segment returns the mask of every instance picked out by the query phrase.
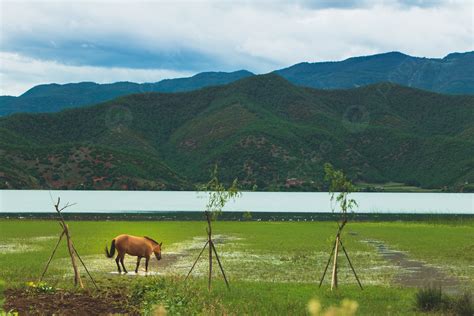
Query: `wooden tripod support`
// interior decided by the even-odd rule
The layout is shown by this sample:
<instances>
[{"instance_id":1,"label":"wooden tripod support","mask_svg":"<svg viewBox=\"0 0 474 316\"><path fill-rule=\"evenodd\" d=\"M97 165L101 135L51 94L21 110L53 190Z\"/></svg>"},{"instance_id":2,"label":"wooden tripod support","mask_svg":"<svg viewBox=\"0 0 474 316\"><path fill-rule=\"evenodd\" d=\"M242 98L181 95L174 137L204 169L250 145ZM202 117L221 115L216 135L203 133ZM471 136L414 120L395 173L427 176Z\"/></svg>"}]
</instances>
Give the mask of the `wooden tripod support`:
<instances>
[{"instance_id":1,"label":"wooden tripod support","mask_svg":"<svg viewBox=\"0 0 474 316\"><path fill-rule=\"evenodd\" d=\"M227 288L230 289L230 287L222 265L220 260L212 238L211 216L210 212L206 211L205 213L208 226L206 229L208 237L208 239L205 244L195 261L187 275L185 281L187 280L204 251L209 245L209 261L208 284L208 290L210 291L211 287L212 271L212 257L214 252L222 274L226 284Z\"/></svg>"},{"instance_id":2,"label":"wooden tripod support","mask_svg":"<svg viewBox=\"0 0 474 316\"><path fill-rule=\"evenodd\" d=\"M76 249L71 238L68 225L65 222L61 212L68 207L75 205L67 203L64 207L60 208L60 197L57 202L54 206L57 213L58 213L59 225L61 226L62 230L61 234L46 265L40 278L38 282L41 282L48 269L51 262L56 252L63 237L66 236L67 246L74 272L74 282L75 286L79 285L82 289L84 286L76 263L76 256L80 261L89 277L96 288L99 289L96 283L92 277L88 269Z\"/></svg>"},{"instance_id":3,"label":"wooden tripod support","mask_svg":"<svg viewBox=\"0 0 474 316\"><path fill-rule=\"evenodd\" d=\"M341 240L341 234L342 230L347 223L347 219L343 219L341 224L338 223L338 229L335 240L334 245L331 251L330 256L319 284L319 287L321 287L332 258L334 256L332 275L331 286L331 290L336 289L338 285L337 274L338 267L337 262L339 249L339 245L341 247L347 259L353 273L358 283L359 287L363 290L363 288L354 268L347 252Z\"/></svg>"}]
</instances>

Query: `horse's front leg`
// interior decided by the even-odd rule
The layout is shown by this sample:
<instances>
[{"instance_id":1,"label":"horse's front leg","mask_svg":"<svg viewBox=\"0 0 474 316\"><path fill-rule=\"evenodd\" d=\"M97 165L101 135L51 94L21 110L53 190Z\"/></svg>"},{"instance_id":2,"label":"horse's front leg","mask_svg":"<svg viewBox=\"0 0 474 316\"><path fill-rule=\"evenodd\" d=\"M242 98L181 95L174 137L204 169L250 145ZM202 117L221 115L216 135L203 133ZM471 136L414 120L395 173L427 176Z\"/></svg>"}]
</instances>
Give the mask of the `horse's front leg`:
<instances>
[{"instance_id":1,"label":"horse's front leg","mask_svg":"<svg viewBox=\"0 0 474 316\"><path fill-rule=\"evenodd\" d=\"M124 273L128 273L128 272L125 267L124 262L124 258L125 254L120 257L120 262L122 266Z\"/></svg>"},{"instance_id":2,"label":"horse's front leg","mask_svg":"<svg viewBox=\"0 0 474 316\"><path fill-rule=\"evenodd\" d=\"M147 256L146 259L146 274L148 271L148 266L150 258L150 256Z\"/></svg>"},{"instance_id":3,"label":"horse's front leg","mask_svg":"<svg viewBox=\"0 0 474 316\"><path fill-rule=\"evenodd\" d=\"M138 256L137 259L137 263L135 271L136 275L138 273L139 265L140 265L140 261L142 257L140 256Z\"/></svg>"}]
</instances>

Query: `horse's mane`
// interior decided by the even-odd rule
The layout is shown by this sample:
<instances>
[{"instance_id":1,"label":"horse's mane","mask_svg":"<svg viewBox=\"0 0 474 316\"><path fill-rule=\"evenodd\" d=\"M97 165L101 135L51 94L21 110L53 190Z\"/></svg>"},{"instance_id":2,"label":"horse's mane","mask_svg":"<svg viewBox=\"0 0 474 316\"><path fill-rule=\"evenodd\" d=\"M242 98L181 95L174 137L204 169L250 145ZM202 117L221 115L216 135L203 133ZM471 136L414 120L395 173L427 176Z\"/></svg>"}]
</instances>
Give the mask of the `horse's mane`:
<instances>
[{"instance_id":1,"label":"horse's mane","mask_svg":"<svg viewBox=\"0 0 474 316\"><path fill-rule=\"evenodd\" d=\"M153 239L149 237L145 236L144 237L144 238L154 243L155 244L160 244L157 242Z\"/></svg>"}]
</instances>

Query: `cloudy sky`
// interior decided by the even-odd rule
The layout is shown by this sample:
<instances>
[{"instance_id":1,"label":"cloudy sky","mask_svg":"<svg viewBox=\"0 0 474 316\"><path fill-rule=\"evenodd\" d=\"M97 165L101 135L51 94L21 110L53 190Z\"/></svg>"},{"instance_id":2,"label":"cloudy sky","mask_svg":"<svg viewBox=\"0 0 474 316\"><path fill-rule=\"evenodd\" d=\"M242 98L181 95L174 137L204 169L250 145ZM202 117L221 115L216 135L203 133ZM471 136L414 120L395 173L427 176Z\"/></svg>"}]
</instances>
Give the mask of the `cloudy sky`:
<instances>
[{"instance_id":1,"label":"cloudy sky","mask_svg":"<svg viewBox=\"0 0 474 316\"><path fill-rule=\"evenodd\" d=\"M37 84L54 82L59 83L86 81L105 82L125 81L154 82L166 78L186 76L203 71L229 71L245 69L258 73L263 73L304 61L312 62L344 59L351 56L366 55L390 51L400 51L414 56L443 57L449 53L474 50L474 2L470 0L395 0L377 1L373 0L271 1L145 1L141 2L93 1L8 1L0 0L0 94L18 95Z\"/></svg>"}]
</instances>

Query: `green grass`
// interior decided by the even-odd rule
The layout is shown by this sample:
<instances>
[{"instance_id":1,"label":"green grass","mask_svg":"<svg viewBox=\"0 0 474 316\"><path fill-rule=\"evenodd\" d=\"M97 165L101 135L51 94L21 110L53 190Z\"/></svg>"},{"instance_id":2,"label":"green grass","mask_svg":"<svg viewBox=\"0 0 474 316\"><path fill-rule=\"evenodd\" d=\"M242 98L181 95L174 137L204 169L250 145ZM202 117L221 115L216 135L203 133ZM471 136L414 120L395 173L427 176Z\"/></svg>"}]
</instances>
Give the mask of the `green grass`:
<instances>
[{"instance_id":1,"label":"green grass","mask_svg":"<svg viewBox=\"0 0 474 316\"><path fill-rule=\"evenodd\" d=\"M232 283L230 292L226 290L225 286L221 280L215 281L211 293L206 292L206 282L192 280L185 285L181 279L164 279L154 280L145 280L147 290L142 299L142 308L146 311L151 311L159 305L163 305L167 310L186 315L199 311L205 314L214 314L261 315L301 315L305 313L309 301L313 299L319 301L324 309L330 306L338 306L345 298L358 302L360 315L403 314L417 314L413 309L413 296L415 291L411 289L407 290L398 288L376 287L369 287L363 291L354 286L345 286L335 293L330 291L327 287L319 289L315 284L252 282L237 281ZM143 290L143 283L135 288Z\"/></svg>"},{"instance_id":2,"label":"green grass","mask_svg":"<svg viewBox=\"0 0 474 316\"><path fill-rule=\"evenodd\" d=\"M397 286L391 283L396 269L378 255L374 247L362 241L368 239L380 240L393 249L406 251L410 258L435 264L450 273L464 278L473 286L474 272L469 267L473 260L472 253L474 229L474 221L435 223L399 223L395 222L367 223L356 222L348 224L343 240L364 285L364 292L358 289L345 261L341 259L340 288L336 293L330 292L328 282L319 290L317 284L324 268L336 229L336 223L327 222L215 222L214 229L217 238L228 238L216 245L231 283L232 291L227 292L222 279L214 269L214 288L211 299L206 290L205 273L207 264L204 258L197 267L190 284L184 286L183 277L205 241L196 238L205 236L205 222L170 222L74 221L69 224L76 247L101 285L107 284L109 280L122 284L141 297L137 301L143 309L152 309L153 305L166 303L168 311L184 314L188 312L253 314L304 314L309 299L318 299L324 307L338 305L345 298L358 301L360 315L391 314L416 314L413 308L416 289ZM59 226L55 221L23 220L0 220L0 279L4 279L8 287L22 286L29 281L37 281L60 232ZM115 236L124 232L136 235L147 235L164 243L163 256L185 249L187 253L168 267L152 266L152 270L163 272L165 276L145 278L113 275L108 272L115 271L115 263L103 257L104 247ZM64 243L57 254L46 277L46 281L57 287L70 288L73 281ZM134 265L131 257L127 264Z\"/></svg>"},{"instance_id":3,"label":"green grass","mask_svg":"<svg viewBox=\"0 0 474 316\"><path fill-rule=\"evenodd\" d=\"M356 187L360 190L365 191L363 190L372 191L397 192L440 192L440 189L429 189L423 188L416 186L412 186L401 183L394 182L380 183L374 183L360 182L356 183Z\"/></svg>"}]
</instances>

